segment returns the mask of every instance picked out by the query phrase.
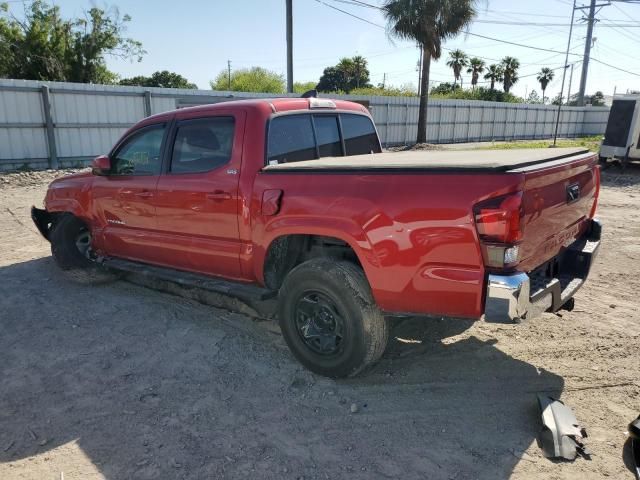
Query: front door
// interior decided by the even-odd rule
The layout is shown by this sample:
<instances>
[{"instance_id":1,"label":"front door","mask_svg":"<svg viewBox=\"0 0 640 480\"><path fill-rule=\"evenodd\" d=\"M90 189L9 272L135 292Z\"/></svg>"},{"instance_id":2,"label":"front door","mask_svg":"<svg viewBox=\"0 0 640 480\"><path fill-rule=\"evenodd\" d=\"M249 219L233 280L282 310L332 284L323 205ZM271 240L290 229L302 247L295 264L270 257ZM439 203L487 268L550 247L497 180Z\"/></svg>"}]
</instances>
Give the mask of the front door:
<instances>
[{"instance_id":1,"label":"front door","mask_svg":"<svg viewBox=\"0 0 640 480\"><path fill-rule=\"evenodd\" d=\"M100 225L102 235L98 235L100 246L107 255L142 261L152 261L157 254L152 238L156 225L154 199L162 163L162 154L167 127L164 123L144 127L132 133L124 139L110 156L112 166L110 175L95 177L91 193L94 204L94 210Z\"/></svg>"},{"instance_id":2,"label":"front door","mask_svg":"<svg viewBox=\"0 0 640 480\"><path fill-rule=\"evenodd\" d=\"M162 237L163 256L171 259L172 267L233 278L241 278L239 229L238 222L240 203L238 188L240 175L245 117L243 112L223 110L205 118L177 118L171 134L166 167L158 182L155 202L158 234Z\"/></svg>"}]
</instances>

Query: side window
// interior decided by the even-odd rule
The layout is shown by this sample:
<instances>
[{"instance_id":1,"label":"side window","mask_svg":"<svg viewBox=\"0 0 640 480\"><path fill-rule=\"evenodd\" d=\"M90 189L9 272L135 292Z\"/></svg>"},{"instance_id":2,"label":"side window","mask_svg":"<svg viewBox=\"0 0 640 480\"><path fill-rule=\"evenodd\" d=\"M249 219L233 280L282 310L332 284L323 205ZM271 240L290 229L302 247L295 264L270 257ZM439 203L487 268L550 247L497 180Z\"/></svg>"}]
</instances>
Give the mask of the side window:
<instances>
[{"instance_id":1,"label":"side window","mask_svg":"<svg viewBox=\"0 0 640 480\"><path fill-rule=\"evenodd\" d=\"M343 133L347 155L356 155L374 153L380 153L381 149L375 129L370 118L363 115L345 114L341 114L341 118Z\"/></svg>"},{"instance_id":2,"label":"side window","mask_svg":"<svg viewBox=\"0 0 640 480\"><path fill-rule=\"evenodd\" d=\"M170 173L190 173L205 172L224 165L231 159L234 136L234 130L235 122L233 117L217 117L211 118L184 121L179 123L174 144L170 168Z\"/></svg>"},{"instance_id":3,"label":"side window","mask_svg":"<svg viewBox=\"0 0 640 480\"><path fill-rule=\"evenodd\" d=\"M276 161L279 163L284 163L315 159L316 157L316 149L311 119L311 115L292 115L273 118L270 122L268 136L268 162Z\"/></svg>"},{"instance_id":4,"label":"side window","mask_svg":"<svg viewBox=\"0 0 640 480\"><path fill-rule=\"evenodd\" d=\"M341 156L343 155L338 123L338 117L334 115L314 115L313 117L320 157L335 156Z\"/></svg>"},{"instance_id":5,"label":"side window","mask_svg":"<svg viewBox=\"0 0 640 480\"><path fill-rule=\"evenodd\" d=\"M113 156L112 161L113 161L112 172L117 175L156 175L160 173L161 165L161 153L162 143L165 131L165 125L160 125L146 128L126 140Z\"/></svg>"}]
</instances>

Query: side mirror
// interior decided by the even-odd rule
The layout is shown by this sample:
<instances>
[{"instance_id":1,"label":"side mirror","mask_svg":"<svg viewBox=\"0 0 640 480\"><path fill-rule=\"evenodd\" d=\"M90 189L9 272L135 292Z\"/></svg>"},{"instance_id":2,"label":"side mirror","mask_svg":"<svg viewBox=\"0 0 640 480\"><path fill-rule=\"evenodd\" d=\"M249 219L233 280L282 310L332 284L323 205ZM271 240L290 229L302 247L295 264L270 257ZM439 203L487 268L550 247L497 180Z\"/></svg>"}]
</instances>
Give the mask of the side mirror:
<instances>
[{"instance_id":1,"label":"side mirror","mask_svg":"<svg viewBox=\"0 0 640 480\"><path fill-rule=\"evenodd\" d=\"M95 175L99 175L103 176L109 174L111 170L111 163L110 158L106 155L102 155L97 157L92 161L91 165L92 169L92 173Z\"/></svg>"}]
</instances>

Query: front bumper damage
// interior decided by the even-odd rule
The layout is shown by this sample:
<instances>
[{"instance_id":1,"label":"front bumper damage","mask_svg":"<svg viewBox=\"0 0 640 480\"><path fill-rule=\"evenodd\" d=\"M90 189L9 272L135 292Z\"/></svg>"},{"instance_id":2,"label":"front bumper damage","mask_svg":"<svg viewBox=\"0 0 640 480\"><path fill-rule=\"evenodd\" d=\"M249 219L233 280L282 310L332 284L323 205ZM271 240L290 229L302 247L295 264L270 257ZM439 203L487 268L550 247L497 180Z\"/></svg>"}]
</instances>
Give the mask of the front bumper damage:
<instances>
[{"instance_id":1,"label":"front bumper damage","mask_svg":"<svg viewBox=\"0 0 640 480\"><path fill-rule=\"evenodd\" d=\"M50 213L43 209L39 209L32 205L31 212L31 217L35 225L38 230L46 240L49 240L49 236L52 224L53 219Z\"/></svg>"},{"instance_id":2,"label":"front bumper damage","mask_svg":"<svg viewBox=\"0 0 640 480\"><path fill-rule=\"evenodd\" d=\"M490 274L488 278L485 306L485 321L502 323L515 322L534 317L545 311L555 312L566 306L571 304L574 295L586 280L599 248L602 226L598 220L593 219L586 235L574 242L555 259L555 274L550 278L544 267L528 274L520 272L507 275L498 275Z\"/></svg>"}]
</instances>

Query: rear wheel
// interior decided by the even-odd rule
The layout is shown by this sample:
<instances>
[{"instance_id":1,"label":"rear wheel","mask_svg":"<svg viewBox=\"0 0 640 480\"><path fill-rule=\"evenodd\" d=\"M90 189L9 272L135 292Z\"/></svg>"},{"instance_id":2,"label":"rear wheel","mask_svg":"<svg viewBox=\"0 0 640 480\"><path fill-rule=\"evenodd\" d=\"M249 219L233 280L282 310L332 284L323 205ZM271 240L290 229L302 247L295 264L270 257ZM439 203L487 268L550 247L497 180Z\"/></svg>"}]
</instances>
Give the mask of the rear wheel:
<instances>
[{"instance_id":1,"label":"rear wheel","mask_svg":"<svg viewBox=\"0 0 640 480\"><path fill-rule=\"evenodd\" d=\"M117 279L118 275L96 263L95 256L91 247L92 240L90 231L80 219L70 214L65 214L58 219L52 229L50 237L52 255L57 265L71 281L84 284L96 284L109 282Z\"/></svg>"},{"instance_id":2,"label":"rear wheel","mask_svg":"<svg viewBox=\"0 0 640 480\"><path fill-rule=\"evenodd\" d=\"M279 294L278 312L281 329L288 345L295 357L308 369L320 375L336 378L354 376L361 372L380 358L386 348L389 327L382 313L375 304L369 286L362 269L352 263L328 258L318 258L306 262L293 269L285 279Z\"/></svg>"}]
</instances>

